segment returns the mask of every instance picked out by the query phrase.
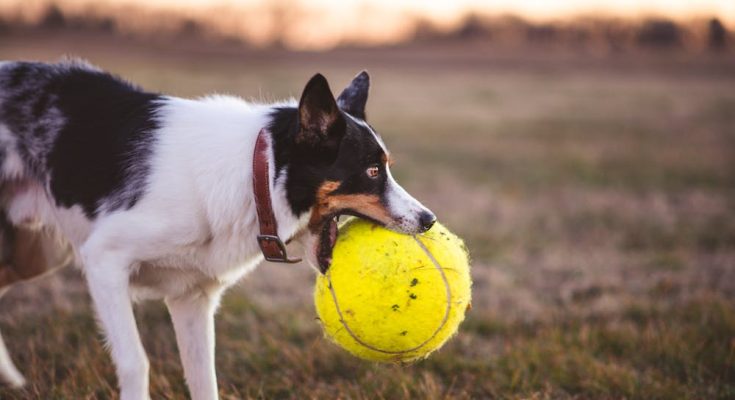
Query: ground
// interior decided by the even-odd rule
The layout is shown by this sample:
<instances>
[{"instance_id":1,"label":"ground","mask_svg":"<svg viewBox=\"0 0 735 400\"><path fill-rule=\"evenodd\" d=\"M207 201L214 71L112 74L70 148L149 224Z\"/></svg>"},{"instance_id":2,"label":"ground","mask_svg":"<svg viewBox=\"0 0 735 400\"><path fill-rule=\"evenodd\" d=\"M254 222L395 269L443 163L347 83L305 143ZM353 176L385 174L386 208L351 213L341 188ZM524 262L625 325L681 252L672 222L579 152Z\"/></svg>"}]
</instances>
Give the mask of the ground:
<instances>
[{"instance_id":1,"label":"ground","mask_svg":"<svg viewBox=\"0 0 735 400\"><path fill-rule=\"evenodd\" d=\"M173 47L156 43L138 44L122 39L30 34L3 37L0 59L26 58L52 60L65 53L79 55L151 89L182 96L229 93L264 101L297 95L312 73L324 72L337 92L363 67L374 77L367 115L394 153L396 178L436 213L442 222L466 240L472 256L473 307L458 335L442 351L415 365L377 365L357 360L324 339L311 302L314 273L303 265L265 264L226 295L217 319L217 365L223 399L252 398L462 399L469 398L734 398L735 392L735 61L731 55L662 53L594 55L533 49L519 52L472 44L419 46L373 50L348 49L325 53L260 52L230 47L212 49L199 45ZM78 272L71 269L13 289L0 302L0 327L19 366L31 382L24 392L0 389L1 399L113 399L116 382ZM145 303L135 309L152 366L151 383L153 399L187 398L169 319L161 303Z\"/></svg>"}]
</instances>

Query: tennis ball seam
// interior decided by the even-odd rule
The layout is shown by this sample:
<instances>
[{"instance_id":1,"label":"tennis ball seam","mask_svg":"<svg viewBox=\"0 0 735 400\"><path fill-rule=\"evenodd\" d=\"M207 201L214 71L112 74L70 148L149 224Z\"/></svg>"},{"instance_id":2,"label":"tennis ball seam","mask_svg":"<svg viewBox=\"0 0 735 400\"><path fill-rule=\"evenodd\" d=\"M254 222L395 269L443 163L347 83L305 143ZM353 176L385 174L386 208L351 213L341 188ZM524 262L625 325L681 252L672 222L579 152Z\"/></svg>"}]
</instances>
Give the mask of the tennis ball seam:
<instances>
[{"instance_id":1,"label":"tennis ball seam","mask_svg":"<svg viewBox=\"0 0 735 400\"><path fill-rule=\"evenodd\" d=\"M350 336L361 345L371 350L382 353L397 355L413 352L424 346L436 337L446 324L449 318L451 311L451 304L452 300L451 287L449 283L442 267L426 246L415 234L411 236L430 260L439 273L445 286L446 292L446 306L444 315L442 321L429 338L412 348L396 351L381 349L363 341L359 336L354 333L345 320L343 315L332 283L330 274L327 274L328 285L334 305L338 315L340 322Z\"/></svg>"}]
</instances>

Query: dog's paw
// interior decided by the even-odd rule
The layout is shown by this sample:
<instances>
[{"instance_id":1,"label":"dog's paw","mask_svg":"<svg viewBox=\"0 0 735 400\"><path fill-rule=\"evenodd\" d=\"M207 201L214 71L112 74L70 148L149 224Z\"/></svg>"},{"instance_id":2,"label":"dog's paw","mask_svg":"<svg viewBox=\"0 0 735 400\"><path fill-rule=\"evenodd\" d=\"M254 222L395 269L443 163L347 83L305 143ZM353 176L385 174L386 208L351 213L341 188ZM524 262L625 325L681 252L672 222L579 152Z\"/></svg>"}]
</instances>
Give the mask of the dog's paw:
<instances>
[{"instance_id":1,"label":"dog's paw","mask_svg":"<svg viewBox=\"0 0 735 400\"><path fill-rule=\"evenodd\" d=\"M2 381L6 383L10 388L19 389L23 388L27 383L24 377L16 370L12 370L10 371L5 371L2 377Z\"/></svg>"}]
</instances>

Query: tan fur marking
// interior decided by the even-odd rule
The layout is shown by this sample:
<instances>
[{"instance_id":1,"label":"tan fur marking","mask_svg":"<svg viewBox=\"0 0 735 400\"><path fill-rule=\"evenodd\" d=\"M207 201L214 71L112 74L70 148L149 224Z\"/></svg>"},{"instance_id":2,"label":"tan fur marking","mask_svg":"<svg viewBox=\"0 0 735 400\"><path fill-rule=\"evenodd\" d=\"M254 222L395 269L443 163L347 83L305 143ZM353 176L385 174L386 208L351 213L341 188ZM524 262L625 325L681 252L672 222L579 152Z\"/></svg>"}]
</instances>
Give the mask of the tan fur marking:
<instances>
[{"instance_id":1,"label":"tan fur marking","mask_svg":"<svg viewBox=\"0 0 735 400\"><path fill-rule=\"evenodd\" d=\"M337 210L349 209L353 210L386 224L390 223L390 215L381 202L379 196L373 195L355 194L357 195L341 195L332 197L332 202Z\"/></svg>"},{"instance_id":2,"label":"tan fur marking","mask_svg":"<svg viewBox=\"0 0 735 400\"><path fill-rule=\"evenodd\" d=\"M365 215L378 221L387 224L390 222L390 215L381 202L379 196L375 195L358 194L332 195L331 193L339 187L340 182L332 181L327 181L317 190L316 199L316 204L310 217L309 228L312 232L318 232L326 216L342 210L350 209Z\"/></svg>"},{"instance_id":3,"label":"tan fur marking","mask_svg":"<svg viewBox=\"0 0 735 400\"><path fill-rule=\"evenodd\" d=\"M337 181L326 181L317 189L315 205L310 216L308 227L312 232L317 233L320 228L324 218L329 214L329 203L328 198L330 193L337 189L341 183Z\"/></svg>"},{"instance_id":4,"label":"tan fur marking","mask_svg":"<svg viewBox=\"0 0 735 400\"><path fill-rule=\"evenodd\" d=\"M385 165L392 166L394 162L394 161L391 155L386 153L385 152L382 156L382 161Z\"/></svg>"},{"instance_id":5,"label":"tan fur marking","mask_svg":"<svg viewBox=\"0 0 735 400\"><path fill-rule=\"evenodd\" d=\"M65 265L71 261L71 251L67 244L61 243L53 236L42 230L34 230L16 226L12 249L11 256L8 264L0 264L0 288L19 281L28 280Z\"/></svg>"},{"instance_id":6,"label":"tan fur marking","mask_svg":"<svg viewBox=\"0 0 735 400\"><path fill-rule=\"evenodd\" d=\"M0 288L2 288L16 282L22 280L9 265L0 265Z\"/></svg>"}]
</instances>

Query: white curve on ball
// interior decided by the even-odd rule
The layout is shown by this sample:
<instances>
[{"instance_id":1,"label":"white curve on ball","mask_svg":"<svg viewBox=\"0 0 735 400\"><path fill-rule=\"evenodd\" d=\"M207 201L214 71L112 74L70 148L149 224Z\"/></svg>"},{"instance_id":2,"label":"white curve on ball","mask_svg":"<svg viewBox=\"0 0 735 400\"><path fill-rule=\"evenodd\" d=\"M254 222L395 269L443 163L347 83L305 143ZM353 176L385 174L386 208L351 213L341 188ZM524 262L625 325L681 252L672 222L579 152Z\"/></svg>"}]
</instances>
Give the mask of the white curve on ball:
<instances>
[{"instance_id":1,"label":"white curve on ball","mask_svg":"<svg viewBox=\"0 0 735 400\"><path fill-rule=\"evenodd\" d=\"M451 305L451 289L442 267L423 242L417 236L413 235L412 237L430 259L440 274L445 285L447 299L445 313L442 321L439 326L428 339L414 347L405 350L397 351L393 351L381 349L367 343L358 337L350 328L344 319L329 274L327 275L330 292L332 297L341 323L352 338L365 347L374 351L389 354L403 354L415 351L421 348L434 338L445 325L449 317Z\"/></svg>"}]
</instances>

